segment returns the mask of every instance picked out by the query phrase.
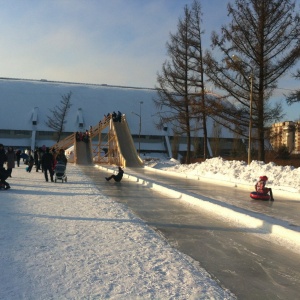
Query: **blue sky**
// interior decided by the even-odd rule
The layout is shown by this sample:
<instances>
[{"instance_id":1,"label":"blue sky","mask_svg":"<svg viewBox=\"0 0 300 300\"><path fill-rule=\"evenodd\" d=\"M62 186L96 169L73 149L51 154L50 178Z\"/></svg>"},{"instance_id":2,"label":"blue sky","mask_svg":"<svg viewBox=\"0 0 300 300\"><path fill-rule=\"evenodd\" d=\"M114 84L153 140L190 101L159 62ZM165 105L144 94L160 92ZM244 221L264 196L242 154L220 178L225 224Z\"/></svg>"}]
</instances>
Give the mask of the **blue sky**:
<instances>
[{"instance_id":1,"label":"blue sky","mask_svg":"<svg viewBox=\"0 0 300 300\"><path fill-rule=\"evenodd\" d=\"M159 72L163 63L167 58L165 45L169 38L170 32L175 33L177 29L178 18L183 15L183 9L186 4L190 5L194 0L10 0L0 0L0 42L1 46L0 77L55 80L73 82L119 85L141 87L154 87L156 83L157 72ZM204 37L203 45L208 48L210 44L210 35L212 30L219 31L220 26L227 23L227 0L202 0ZM300 119L300 104L289 107L288 120ZM300 84L292 80L284 81L284 88L295 88ZM277 90L277 97L281 98L282 90Z\"/></svg>"}]
</instances>

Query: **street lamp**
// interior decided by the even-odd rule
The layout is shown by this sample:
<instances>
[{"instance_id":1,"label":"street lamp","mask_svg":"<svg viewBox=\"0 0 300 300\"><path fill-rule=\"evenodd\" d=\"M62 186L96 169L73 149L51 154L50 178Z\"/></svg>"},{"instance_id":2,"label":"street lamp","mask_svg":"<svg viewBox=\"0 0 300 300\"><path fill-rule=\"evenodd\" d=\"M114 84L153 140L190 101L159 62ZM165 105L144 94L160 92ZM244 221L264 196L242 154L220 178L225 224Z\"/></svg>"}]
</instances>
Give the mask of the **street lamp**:
<instances>
[{"instance_id":1,"label":"street lamp","mask_svg":"<svg viewBox=\"0 0 300 300\"><path fill-rule=\"evenodd\" d=\"M250 106L249 123L249 133L248 150L248 165L250 165L251 161L251 152L252 134L252 111L253 93L253 71L251 67L250 82Z\"/></svg>"},{"instance_id":2,"label":"street lamp","mask_svg":"<svg viewBox=\"0 0 300 300\"><path fill-rule=\"evenodd\" d=\"M242 61L241 60L238 56L234 55L232 55L232 59L236 62L243 63L247 65L251 69L251 73L249 77L250 81L250 96L249 94L250 102L249 121L249 130L248 147L248 166L251 162L251 153L252 135L252 112L253 94L253 68L249 65Z\"/></svg>"},{"instance_id":3,"label":"street lamp","mask_svg":"<svg viewBox=\"0 0 300 300\"><path fill-rule=\"evenodd\" d=\"M138 114L134 112L131 113L134 114L139 117L139 144L138 153L140 156L140 141L141 133L142 117L141 110L141 106L143 103L143 101L138 102L140 103L140 114Z\"/></svg>"}]
</instances>

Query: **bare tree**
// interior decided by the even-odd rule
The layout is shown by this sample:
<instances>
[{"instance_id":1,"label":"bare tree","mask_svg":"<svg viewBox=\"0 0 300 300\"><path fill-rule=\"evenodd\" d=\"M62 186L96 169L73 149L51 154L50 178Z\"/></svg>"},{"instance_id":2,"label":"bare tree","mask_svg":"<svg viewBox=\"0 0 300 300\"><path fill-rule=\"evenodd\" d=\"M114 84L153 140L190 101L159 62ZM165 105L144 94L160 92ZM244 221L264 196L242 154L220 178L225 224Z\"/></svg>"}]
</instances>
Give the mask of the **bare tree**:
<instances>
[{"instance_id":1,"label":"bare tree","mask_svg":"<svg viewBox=\"0 0 300 300\"><path fill-rule=\"evenodd\" d=\"M61 135L64 130L64 126L66 122L66 118L69 110L71 106L71 102L70 104L72 92L70 91L67 95L63 95L61 100L60 102L60 106L55 106L54 109L49 109L52 114L51 116L47 116L47 118L46 125L57 133L57 142L59 142L61 137Z\"/></svg>"},{"instance_id":2,"label":"bare tree","mask_svg":"<svg viewBox=\"0 0 300 300\"><path fill-rule=\"evenodd\" d=\"M191 153L191 132L199 127L196 123L199 118L199 110L202 114L202 117L205 117L202 100L199 101L200 89L204 89L203 82L203 74L201 78L202 66L202 58L200 20L201 13L199 3L194 1L192 8L184 7L184 17L178 21L178 29L176 34L170 34L170 42L167 43L167 49L170 60L165 61L162 67L162 72L157 77L158 87L156 88L158 97L154 101L159 110L160 122L157 127L163 127L166 123L170 123L173 127L173 131L179 135L185 134L187 141L186 163L190 163Z\"/></svg>"},{"instance_id":3,"label":"bare tree","mask_svg":"<svg viewBox=\"0 0 300 300\"><path fill-rule=\"evenodd\" d=\"M272 106L269 102L270 98L279 78L298 61L300 54L300 45L299 41L300 25L299 15L295 11L295 1L285 0L236 0L234 5L228 3L228 13L232 20L230 24L222 27L220 37L215 31L212 35L212 45L223 58L215 59L210 51L205 54L206 74L215 86L227 92L226 96L234 102L234 106L222 106L222 110L218 110L218 114L223 120L225 125L233 130L238 129L246 137L246 130L252 112L252 127L256 131L254 135L258 142L258 159L264 161L265 153L264 136L267 124L280 118L282 110L280 102ZM250 101L249 92L252 86L252 101Z\"/></svg>"}]
</instances>

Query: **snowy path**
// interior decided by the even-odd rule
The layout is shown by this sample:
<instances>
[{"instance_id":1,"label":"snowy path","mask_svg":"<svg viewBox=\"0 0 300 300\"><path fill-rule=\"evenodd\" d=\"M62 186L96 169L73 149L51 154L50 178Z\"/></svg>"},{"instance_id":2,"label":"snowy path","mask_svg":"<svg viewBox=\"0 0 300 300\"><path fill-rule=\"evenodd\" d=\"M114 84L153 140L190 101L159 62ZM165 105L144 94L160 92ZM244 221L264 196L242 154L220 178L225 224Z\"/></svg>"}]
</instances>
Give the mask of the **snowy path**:
<instances>
[{"instance_id":1,"label":"snowy path","mask_svg":"<svg viewBox=\"0 0 300 300\"><path fill-rule=\"evenodd\" d=\"M9 181L12 187L10 191L1 191L0 198L0 299L10 300L25 299L163 299L233 299L234 297L222 289L201 269L189 258L172 248L152 230L123 206L101 195L76 166L68 165L68 183L46 183L41 173L26 173L23 165L13 171L13 177Z\"/></svg>"}]
</instances>

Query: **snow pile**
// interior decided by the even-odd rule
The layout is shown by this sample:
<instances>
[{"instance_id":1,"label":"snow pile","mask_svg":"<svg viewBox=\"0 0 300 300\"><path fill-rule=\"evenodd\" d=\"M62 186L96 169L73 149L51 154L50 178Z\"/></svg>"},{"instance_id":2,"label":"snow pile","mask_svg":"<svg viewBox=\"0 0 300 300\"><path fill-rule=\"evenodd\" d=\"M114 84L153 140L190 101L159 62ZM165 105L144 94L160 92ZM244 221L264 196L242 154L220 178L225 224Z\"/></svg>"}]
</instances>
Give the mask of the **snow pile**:
<instances>
[{"instance_id":1,"label":"snow pile","mask_svg":"<svg viewBox=\"0 0 300 300\"><path fill-rule=\"evenodd\" d=\"M254 186L260 176L265 175L269 178L267 185L273 189L296 193L300 193L300 168L295 168L291 166L278 166L273 162L266 164L260 161L252 161L250 165L248 165L243 161L228 161L219 157L217 158L208 159L201 163L190 164L190 165L181 164L177 161L173 159L170 160L150 161L147 165L154 168L170 172L174 172L183 174L203 177L217 180L250 185Z\"/></svg>"}]
</instances>

